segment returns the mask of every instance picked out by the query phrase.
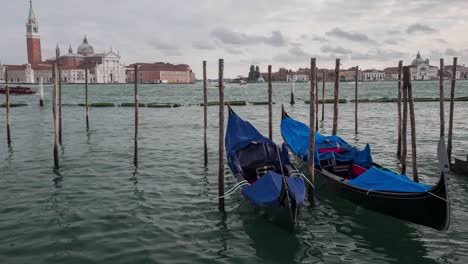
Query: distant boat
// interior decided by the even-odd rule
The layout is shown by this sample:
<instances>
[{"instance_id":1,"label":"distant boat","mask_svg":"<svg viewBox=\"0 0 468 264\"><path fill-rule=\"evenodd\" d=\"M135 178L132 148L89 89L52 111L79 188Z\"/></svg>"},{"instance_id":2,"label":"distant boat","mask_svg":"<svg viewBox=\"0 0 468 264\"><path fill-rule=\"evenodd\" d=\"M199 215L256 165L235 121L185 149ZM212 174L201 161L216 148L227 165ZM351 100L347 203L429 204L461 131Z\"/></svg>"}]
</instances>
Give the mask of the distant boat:
<instances>
[{"instance_id":1,"label":"distant boat","mask_svg":"<svg viewBox=\"0 0 468 264\"><path fill-rule=\"evenodd\" d=\"M246 85L248 83L244 80L240 80L240 83L238 84L242 85Z\"/></svg>"},{"instance_id":2,"label":"distant boat","mask_svg":"<svg viewBox=\"0 0 468 264\"><path fill-rule=\"evenodd\" d=\"M34 94L37 92L33 89L28 87L15 86L17 87L8 87L10 88L9 90L10 94L16 94L25 95L30 94ZM2 88L0 88L0 94L6 94L6 87Z\"/></svg>"}]
</instances>

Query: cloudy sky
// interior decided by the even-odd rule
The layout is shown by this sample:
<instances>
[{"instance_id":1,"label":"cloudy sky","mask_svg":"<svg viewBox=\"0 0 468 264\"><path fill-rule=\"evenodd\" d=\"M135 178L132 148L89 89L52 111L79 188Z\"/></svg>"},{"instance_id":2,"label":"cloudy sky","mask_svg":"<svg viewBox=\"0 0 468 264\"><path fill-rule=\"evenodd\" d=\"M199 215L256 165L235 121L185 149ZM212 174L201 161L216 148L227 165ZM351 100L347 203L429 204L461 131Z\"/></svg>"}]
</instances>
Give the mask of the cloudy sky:
<instances>
[{"instance_id":1,"label":"cloudy sky","mask_svg":"<svg viewBox=\"0 0 468 264\"><path fill-rule=\"evenodd\" d=\"M468 58L468 17L464 13L468 8L468 0L312 0L182 0L176 1L142 0L32 0L39 23L44 60L54 55L57 42L65 53L70 43L75 51L85 34L97 53L111 48L120 52L124 63L160 61L189 64L200 78L202 60L208 60L208 75L214 79L217 75L217 59L223 57L225 61L225 75L232 78L239 74L247 75L250 64L258 64L263 72L270 63L275 71L280 67L294 68L307 67L310 57L317 57L319 67L333 68L335 58L341 58L344 69L358 64L362 68L382 68L396 65L401 58L406 64L411 61L419 49L424 59L428 57L437 66L439 58L446 58L446 64L450 64L453 56L458 56L462 65ZM27 59L25 35L25 24L29 7L29 0L3 1L0 21L2 36L0 43L0 59L4 64L25 63Z\"/></svg>"}]
</instances>

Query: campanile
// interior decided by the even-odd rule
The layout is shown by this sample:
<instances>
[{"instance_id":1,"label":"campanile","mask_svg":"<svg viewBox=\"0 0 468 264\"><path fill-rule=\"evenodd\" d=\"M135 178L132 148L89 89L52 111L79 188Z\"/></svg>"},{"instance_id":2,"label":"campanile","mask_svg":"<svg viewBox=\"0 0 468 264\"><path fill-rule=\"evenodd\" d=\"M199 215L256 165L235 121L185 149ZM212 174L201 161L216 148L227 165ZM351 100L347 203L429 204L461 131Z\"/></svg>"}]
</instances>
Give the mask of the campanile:
<instances>
[{"instance_id":1,"label":"campanile","mask_svg":"<svg viewBox=\"0 0 468 264\"><path fill-rule=\"evenodd\" d=\"M28 59L28 63L33 64L37 64L41 63L42 59L41 54L41 46L39 33L39 29L36 17L33 8L32 4L32 0L30 0L30 7L28 19L26 25L26 33L27 47Z\"/></svg>"}]
</instances>

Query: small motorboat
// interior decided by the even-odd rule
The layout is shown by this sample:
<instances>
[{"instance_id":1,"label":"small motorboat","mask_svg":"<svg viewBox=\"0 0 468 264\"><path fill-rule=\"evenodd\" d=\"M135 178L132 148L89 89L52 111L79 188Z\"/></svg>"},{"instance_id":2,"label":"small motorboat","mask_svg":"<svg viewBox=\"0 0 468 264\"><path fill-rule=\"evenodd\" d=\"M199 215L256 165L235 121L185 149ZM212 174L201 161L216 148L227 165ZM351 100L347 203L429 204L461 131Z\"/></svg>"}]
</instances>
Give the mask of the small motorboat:
<instances>
[{"instance_id":1,"label":"small motorboat","mask_svg":"<svg viewBox=\"0 0 468 264\"><path fill-rule=\"evenodd\" d=\"M9 87L9 93L12 94L23 95L34 94L37 92L33 89L28 87L17 86L15 87ZM5 86L4 88L0 88L0 94L6 94L7 90Z\"/></svg>"}]
</instances>

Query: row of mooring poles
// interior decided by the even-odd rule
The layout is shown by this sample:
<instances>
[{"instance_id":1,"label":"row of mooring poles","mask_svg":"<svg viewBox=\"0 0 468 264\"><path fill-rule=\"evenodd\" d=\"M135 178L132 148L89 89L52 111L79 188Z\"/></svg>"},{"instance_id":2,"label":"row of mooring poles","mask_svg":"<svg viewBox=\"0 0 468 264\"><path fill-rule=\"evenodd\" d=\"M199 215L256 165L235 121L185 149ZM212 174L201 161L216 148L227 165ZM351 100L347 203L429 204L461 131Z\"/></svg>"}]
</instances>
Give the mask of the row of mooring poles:
<instances>
[{"instance_id":1,"label":"row of mooring poles","mask_svg":"<svg viewBox=\"0 0 468 264\"><path fill-rule=\"evenodd\" d=\"M295 94L294 96L295 90L295 77L293 72L292 77L292 86L290 94L290 104L293 105L295 104Z\"/></svg>"},{"instance_id":2,"label":"row of mooring poles","mask_svg":"<svg viewBox=\"0 0 468 264\"><path fill-rule=\"evenodd\" d=\"M207 128L208 124L207 119L207 106L208 102L207 89L207 82L206 61L203 61L203 97L204 117L204 161L205 167L208 163L208 157L207 138Z\"/></svg>"},{"instance_id":3,"label":"row of mooring poles","mask_svg":"<svg viewBox=\"0 0 468 264\"><path fill-rule=\"evenodd\" d=\"M319 128L318 121L318 106L319 108L318 101L318 67L316 67L315 70L315 98L314 102L315 108L315 131L318 131L318 126Z\"/></svg>"},{"instance_id":4,"label":"row of mooring poles","mask_svg":"<svg viewBox=\"0 0 468 264\"><path fill-rule=\"evenodd\" d=\"M334 102L333 121L333 126L332 135L336 135L337 134L338 124L338 113L339 93L339 83L340 63L340 59L336 59L335 71L335 75L334 94Z\"/></svg>"},{"instance_id":5,"label":"row of mooring poles","mask_svg":"<svg viewBox=\"0 0 468 264\"><path fill-rule=\"evenodd\" d=\"M325 99L325 86L326 82L325 78L326 74L325 75L325 70L323 70L322 75L322 112L321 121L324 121Z\"/></svg>"},{"instance_id":6,"label":"row of mooring poles","mask_svg":"<svg viewBox=\"0 0 468 264\"><path fill-rule=\"evenodd\" d=\"M402 110L401 106L402 100L402 65L403 61L400 60L398 66L398 79L397 83L398 91L397 103L398 121L398 135L397 154L397 158L400 159L402 158L402 148L401 150L402 144L402 128L403 130L402 123Z\"/></svg>"},{"instance_id":7,"label":"row of mooring poles","mask_svg":"<svg viewBox=\"0 0 468 264\"><path fill-rule=\"evenodd\" d=\"M58 84L59 82L58 89L58 118L59 122L58 126L59 144L62 145L62 71L60 65L58 68Z\"/></svg>"},{"instance_id":8,"label":"row of mooring poles","mask_svg":"<svg viewBox=\"0 0 468 264\"><path fill-rule=\"evenodd\" d=\"M139 106L138 85L138 66L136 63L134 66L134 94L135 112L134 123L135 121L134 128L134 166L136 170L138 167L138 139L139 119Z\"/></svg>"},{"instance_id":9,"label":"row of mooring poles","mask_svg":"<svg viewBox=\"0 0 468 264\"><path fill-rule=\"evenodd\" d=\"M39 104L41 107L44 106L44 92L43 83L43 79L44 78L40 77L40 99Z\"/></svg>"},{"instance_id":10,"label":"row of mooring poles","mask_svg":"<svg viewBox=\"0 0 468 264\"><path fill-rule=\"evenodd\" d=\"M89 129L89 113L88 96L88 70L86 67L85 72L85 106L86 122L86 126L87 132Z\"/></svg>"},{"instance_id":11,"label":"row of mooring poles","mask_svg":"<svg viewBox=\"0 0 468 264\"><path fill-rule=\"evenodd\" d=\"M415 113L410 72L410 67L406 65L403 69L403 82L402 89L403 107L402 130L402 145L401 162L402 166L401 173L406 175L407 165L407 129L408 107L409 105L410 118L411 140L412 167L413 171L413 179L415 182L419 182L417 163L416 135Z\"/></svg>"}]
</instances>

